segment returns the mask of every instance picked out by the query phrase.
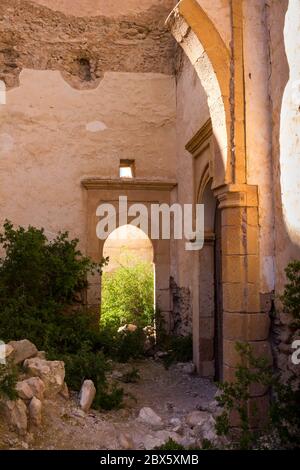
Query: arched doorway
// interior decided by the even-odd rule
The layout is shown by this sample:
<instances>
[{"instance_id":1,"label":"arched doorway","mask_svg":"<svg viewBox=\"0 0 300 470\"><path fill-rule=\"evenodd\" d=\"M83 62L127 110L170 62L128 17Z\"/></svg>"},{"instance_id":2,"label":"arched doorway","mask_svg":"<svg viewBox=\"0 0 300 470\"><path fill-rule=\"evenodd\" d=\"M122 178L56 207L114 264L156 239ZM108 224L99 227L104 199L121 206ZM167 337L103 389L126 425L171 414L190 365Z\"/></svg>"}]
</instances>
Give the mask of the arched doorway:
<instances>
[{"instance_id":1,"label":"arched doorway","mask_svg":"<svg viewBox=\"0 0 300 470\"><path fill-rule=\"evenodd\" d=\"M130 323L140 327L153 326L154 322L155 304L155 277L154 252L152 243L148 236L139 228L133 225L128 224L116 228L107 238L104 243L103 250L103 256L109 259L108 265L104 267L102 276L101 287L100 325L111 325L118 328Z\"/></svg>"},{"instance_id":2,"label":"arched doorway","mask_svg":"<svg viewBox=\"0 0 300 470\"><path fill-rule=\"evenodd\" d=\"M165 203L170 205L171 197L171 192L175 189L177 185L176 181L163 179L149 180L135 178L131 179L118 178L110 179L94 177L82 180L82 185L86 190L87 232L87 254L96 262L102 259L105 241L97 237L96 229L99 219L97 212L99 205L108 203L114 207L117 215L119 210L119 199L120 195L127 197L128 207L132 211L133 215L128 216L128 224L135 225L136 213L137 204L143 204L147 210L147 215L151 214L151 204ZM155 265L155 294L156 310L160 312L160 316L164 321L165 326L168 333L171 315L170 274L170 240L161 238L152 240L153 252L153 261ZM100 295L100 275L89 276L89 283L86 300L88 309L91 315L99 317ZM151 217L148 218L148 230L151 235ZM120 226L118 216L115 225Z\"/></svg>"},{"instance_id":3,"label":"arched doorway","mask_svg":"<svg viewBox=\"0 0 300 470\"><path fill-rule=\"evenodd\" d=\"M194 332L194 349L196 349L197 367L201 376L213 377L219 381L222 377L223 349L222 341L223 337L222 299L221 237L221 218L217 200L214 195L212 189L212 179L209 179L199 191L198 198L198 203L204 204L205 241L203 248L199 253L198 264L199 268L198 287L198 305L195 313L198 317L197 326Z\"/></svg>"},{"instance_id":4,"label":"arched doorway","mask_svg":"<svg viewBox=\"0 0 300 470\"><path fill-rule=\"evenodd\" d=\"M208 133L213 133L215 147L212 158L209 162L209 176L213 178L213 194L218 200L218 209L221 213L222 251L222 302L223 332L222 345L223 363L222 367L224 380L233 380L239 360L239 355L236 351L236 341L250 342L254 350L258 351L263 347L269 349L266 332L262 326L267 324L268 320L260 294L259 274L260 258L260 234L258 205L259 199L258 187L248 182L246 169L245 122L245 105L243 71L243 2L230 2L231 27L231 43L225 43L210 18L197 0L181 0L170 15L167 22L173 35L187 55L199 77L207 96L207 100L211 121L211 131L205 125L195 134L186 147L194 157L198 157L198 172L200 179L195 178L198 183L205 172L200 170L206 162L200 155ZM214 376L214 360L202 361L199 357L212 359L214 348L214 331L212 315L198 316L199 295L202 293L198 291L193 297L193 329L197 337L194 340L194 356L199 373L204 376ZM200 283L199 262L195 264L196 273L193 292ZM204 257L207 252L212 253L213 249L206 247L198 257ZM197 345L206 344L202 352ZM205 305L206 311L213 311ZM209 256L211 266L213 256ZM200 261L196 255L195 260ZM206 187L201 183L201 188ZM201 202L201 198L196 199Z\"/></svg>"},{"instance_id":5,"label":"arched doorway","mask_svg":"<svg viewBox=\"0 0 300 470\"><path fill-rule=\"evenodd\" d=\"M222 287L222 242L221 233L222 229L221 218L221 211L220 211L218 202L216 199L216 204L214 216L214 232L215 236L214 245L214 298L215 302L214 315L215 322L214 323L214 364L215 368L214 373L214 378L219 381L222 381L223 377L223 310Z\"/></svg>"}]
</instances>

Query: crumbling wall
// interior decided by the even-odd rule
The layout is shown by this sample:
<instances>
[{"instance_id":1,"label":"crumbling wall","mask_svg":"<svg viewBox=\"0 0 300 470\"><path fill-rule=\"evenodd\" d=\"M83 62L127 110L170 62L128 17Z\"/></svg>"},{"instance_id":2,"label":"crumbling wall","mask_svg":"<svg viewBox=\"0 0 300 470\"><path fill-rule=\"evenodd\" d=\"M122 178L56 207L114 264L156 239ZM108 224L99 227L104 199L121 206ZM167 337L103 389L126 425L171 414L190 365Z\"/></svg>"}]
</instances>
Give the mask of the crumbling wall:
<instances>
[{"instance_id":1,"label":"crumbling wall","mask_svg":"<svg viewBox=\"0 0 300 470\"><path fill-rule=\"evenodd\" d=\"M230 6L231 0L196 0L200 5L209 17L218 31L224 42L229 49L231 38L231 13Z\"/></svg>"},{"instance_id":2,"label":"crumbling wall","mask_svg":"<svg viewBox=\"0 0 300 470\"><path fill-rule=\"evenodd\" d=\"M174 65L173 61L175 42L165 27L164 22L169 12L169 4L160 2L149 2L149 8L144 10L138 9L138 13L124 14L117 17L111 16L75 17L23 0L2 0L0 4L0 79L4 80L8 88L18 86L20 73L23 68L46 70L60 70L65 79L75 88L95 88L106 71L144 73L148 72L170 74L174 73Z\"/></svg>"},{"instance_id":3,"label":"crumbling wall","mask_svg":"<svg viewBox=\"0 0 300 470\"><path fill-rule=\"evenodd\" d=\"M179 287L171 276L170 280L170 284L172 296L172 315L170 325L170 333L179 336L186 336L192 334L192 315L191 294L190 289L186 287Z\"/></svg>"},{"instance_id":4,"label":"crumbling wall","mask_svg":"<svg viewBox=\"0 0 300 470\"><path fill-rule=\"evenodd\" d=\"M136 176L142 178L176 178L175 168L170 163L175 154L176 94L173 59L175 42L163 24L170 8L170 1L148 0L124 2L118 15L119 0L108 2L102 0L81 2L45 0L42 5L24 0L1 0L0 5L0 80L4 81L7 87L6 104L1 106L0 121L0 224L6 217L16 224L41 226L45 228L47 236L52 237L60 230L67 230L80 239L81 249L86 250L86 194L80 183L84 177L118 177L120 159L135 159ZM75 16L80 10L83 16Z\"/></svg>"},{"instance_id":5,"label":"crumbling wall","mask_svg":"<svg viewBox=\"0 0 300 470\"><path fill-rule=\"evenodd\" d=\"M177 133L176 148L176 175L178 182L177 196L179 204L189 204L194 203L194 179L193 158L190 153L186 150L185 146L189 141L209 118L209 113L206 94L204 90L193 66L183 51L179 50L176 57L177 81L177 108L176 129ZM173 263L171 268L173 277L178 287L175 290L175 301L173 305L176 324L179 320L179 316L182 327L182 331L191 332L192 326L192 315L193 279L199 269L197 252L187 251L185 246L186 240L175 240L172 242L173 256L177 264Z\"/></svg>"},{"instance_id":6,"label":"crumbling wall","mask_svg":"<svg viewBox=\"0 0 300 470\"><path fill-rule=\"evenodd\" d=\"M271 315L272 322L271 335L275 365L283 374L285 379L293 372L299 375L300 371L299 365L292 365L291 358L293 351L291 347L293 336L292 320L291 316L284 311L280 298L286 282L285 269L288 263L294 259L300 259L300 250L299 241L300 231L298 207L300 203L300 197L298 172L299 166L299 103L299 87L292 85L296 80L300 80L298 60L299 60L299 12L300 4L299 0L267 0L267 5L270 57L269 93L271 102L272 118L272 140L273 194L275 210L275 223L274 227L275 245L275 293Z\"/></svg>"},{"instance_id":7,"label":"crumbling wall","mask_svg":"<svg viewBox=\"0 0 300 470\"><path fill-rule=\"evenodd\" d=\"M84 249L87 230L85 190L81 185L81 180L87 177L118 177L120 159L135 159L136 176L142 178L176 178L175 169L169 163L175 153L176 97L174 77L161 74L143 74L107 72L98 87L92 90L76 90L65 82L58 71L41 71L24 69L20 77L20 86L7 92L7 105L1 106L0 123L0 224L6 217L16 224L42 226L47 230L47 236L62 230L68 230L71 235L79 238Z\"/></svg>"},{"instance_id":8,"label":"crumbling wall","mask_svg":"<svg viewBox=\"0 0 300 470\"><path fill-rule=\"evenodd\" d=\"M30 0L34 3L45 6L53 10L61 12L68 15L72 15L82 17L95 16L118 17L122 15L141 13L148 9L154 5L165 8L171 9L176 2L176 0Z\"/></svg>"}]
</instances>

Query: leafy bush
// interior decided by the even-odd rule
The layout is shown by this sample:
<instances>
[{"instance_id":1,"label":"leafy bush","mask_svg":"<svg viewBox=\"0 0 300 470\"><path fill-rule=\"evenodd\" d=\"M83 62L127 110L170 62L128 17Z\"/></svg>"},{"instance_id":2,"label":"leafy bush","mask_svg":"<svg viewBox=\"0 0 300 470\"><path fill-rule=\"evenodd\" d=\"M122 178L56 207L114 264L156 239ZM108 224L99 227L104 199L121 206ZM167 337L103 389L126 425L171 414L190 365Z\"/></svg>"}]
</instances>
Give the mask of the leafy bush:
<instances>
[{"instance_id":1,"label":"leafy bush","mask_svg":"<svg viewBox=\"0 0 300 470\"><path fill-rule=\"evenodd\" d=\"M125 324L133 323L142 328L153 323L154 317L154 283L153 268L151 264L141 261L137 261L132 265L124 265L110 273L103 273L102 280L102 293L101 316L100 326L103 328L107 327L116 329Z\"/></svg>"},{"instance_id":2,"label":"leafy bush","mask_svg":"<svg viewBox=\"0 0 300 470\"><path fill-rule=\"evenodd\" d=\"M0 338L4 340L29 338L38 348L48 350L52 349L58 352L76 352L84 341L92 341L92 335L91 321L82 314L76 312L66 313L68 307L80 304L80 295L87 284L87 274L96 270L100 271L103 263L95 264L81 254L77 247L78 240L68 240L68 233L61 233L52 241L48 242L43 230L30 227L27 230L21 227L14 229L11 223L7 221L4 225L4 231L0 235L0 244L4 250L4 257L0 259L0 301L1 305L0 324Z\"/></svg>"},{"instance_id":3,"label":"leafy bush","mask_svg":"<svg viewBox=\"0 0 300 470\"><path fill-rule=\"evenodd\" d=\"M111 369L105 357L102 352L93 352L83 347L77 354L62 355L60 358L65 362L66 368L66 381L72 390L79 391L84 380L89 379L94 382L96 389L96 395L93 404L93 408L96 409L110 410L114 408L120 408L122 405L123 397L124 393L122 388L114 386L110 388L106 381L106 373Z\"/></svg>"},{"instance_id":4,"label":"leafy bush","mask_svg":"<svg viewBox=\"0 0 300 470\"><path fill-rule=\"evenodd\" d=\"M92 380L97 388L102 387L106 380L105 376L107 371L110 369L109 365L102 352L94 352L83 348L76 354L61 355L59 358L65 362L66 370L66 381L72 390L79 391L84 380L88 379Z\"/></svg>"},{"instance_id":5,"label":"leafy bush","mask_svg":"<svg viewBox=\"0 0 300 470\"><path fill-rule=\"evenodd\" d=\"M67 232L61 233L52 241L48 241L42 229L38 229L30 226L27 230L22 227L15 229L11 223L6 221L4 225L4 231L0 236L0 243L5 251L5 257L0 260L0 293L1 299L18 298L25 298L28 305L39 306L47 305L50 300L60 306L74 304L77 300L77 296L87 285L86 277L88 272L94 269L98 269L102 267L91 262L89 258L83 256L77 247L78 239L69 240Z\"/></svg>"},{"instance_id":6,"label":"leafy bush","mask_svg":"<svg viewBox=\"0 0 300 470\"><path fill-rule=\"evenodd\" d=\"M236 382L224 382L218 385L222 393L217 399L220 405L224 407L223 413L217 417L216 424L216 430L218 434L226 436L230 435L230 415L234 410L239 418L240 426L240 430L239 441L237 445L239 449L247 449L251 448L256 444L258 437L256 433L251 430L251 426L248 406L248 402L250 398L250 386L254 384L266 385L270 385L269 381L272 380L272 374L270 374L270 369L268 361L263 358L255 359L249 344L237 343L235 348L239 353L242 360L235 373Z\"/></svg>"},{"instance_id":7,"label":"leafy bush","mask_svg":"<svg viewBox=\"0 0 300 470\"><path fill-rule=\"evenodd\" d=\"M171 438L169 438L167 442L161 446L154 449L159 450L167 451L184 450L190 451L195 450L209 450L214 449L212 445L208 440L204 439L202 443L202 448L190 446L189 447L185 447L180 444L179 444Z\"/></svg>"},{"instance_id":8,"label":"leafy bush","mask_svg":"<svg viewBox=\"0 0 300 470\"><path fill-rule=\"evenodd\" d=\"M289 264L285 270L288 282L285 286L284 292L281 298L286 312L291 314L295 321L295 328L300 328L300 261L294 261Z\"/></svg>"},{"instance_id":9,"label":"leafy bush","mask_svg":"<svg viewBox=\"0 0 300 470\"><path fill-rule=\"evenodd\" d=\"M217 430L218 434L227 436L231 434L229 414L234 411L239 416L241 427L238 441L233 441L233 446L245 449L252 448L269 448L275 445L280 448L300 448L300 383L299 376L292 372L289 379L282 377L280 373L275 373L265 358L255 358L249 345L237 343L236 347L242 359L241 363L236 372L236 381L232 383L224 383L219 385L222 393L217 399L224 408L224 413L217 418ZM290 325L292 331L291 342L295 333L300 325L300 261L292 261L285 270L288 281L281 298L285 311L291 314L294 321ZM265 426L261 429L254 431L250 424L253 417L249 415L247 403L250 397L250 387L256 384L265 387L270 390L270 406Z\"/></svg>"},{"instance_id":10,"label":"leafy bush","mask_svg":"<svg viewBox=\"0 0 300 470\"><path fill-rule=\"evenodd\" d=\"M123 374L122 378L121 376L121 381L125 383L136 383L141 379L139 371L137 368L133 367L131 370Z\"/></svg>"},{"instance_id":11,"label":"leafy bush","mask_svg":"<svg viewBox=\"0 0 300 470\"><path fill-rule=\"evenodd\" d=\"M226 382L219 384L221 394L217 399L220 405L224 407L223 413L216 418L216 430L218 434L231 438L231 447L242 449L270 448L275 442L282 448L298 447L300 443L300 417L299 413L300 403L300 392L299 383L294 387L294 378L283 384L280 376L274 373L268 362L265 358L255 358L249 344L236 343L236 348L241 357L241 363L237 368L235 376L235 382ZM254 385L258 385L269 388L273 392L268 414L265 418L265 425L260 429L254 429L251 425L252 419L257 412L254 408L252 417L249 413L248 402L251 396L249 388ZM238 441L230 426L230 416L233 411L239 416L240 428Z\"/></svg>"},{"instance_id":12,"label":"leafy bush","mask_svg":"<svg viewBox=\"0 0 300 470\"><path fill-rule=\"evenodd\" d=\"M169 439L166 443L159 447L158 447L154 449L166 451L181 450L186 450L185 447L179 444L175 441L173 439L169 438Z\"/></svg>"},{"instance_id":13,"label":"leafy bush","mask_svg":"<svg viewBox=\"0 0 300 470\"><path fill-rule=\"evenodd\" d=\"M124 396L124 390L114 384L111 388L105 387L101 387L97 389L97 394L93 403L93 408L106 410L108 411L114 409L118 409L122 407L123 400Z\"/></svg>"},{"instance_id":14,"label":"leafy bush","mask_svg":"<svg viewBox=\"0 0 300 470\"><path fill-rule=\"evenodd\" d=\"M136 359L144 356L144 348L145 334L142 327L152 324L154 319L154 278L152 265L132 257L127 257L127 264L122 266L111 273L103 273L102 280L102 295L100 329L100 335L103 352L110 357L119 362L126 362L131 359ZM128 331L118 332L119 327L131 323L137 325L137 330L132 332Z\"/></svg>"},{"instance_id":15,"label":"leafy bush","mask_svg":"<svg viewBox=\"0 0 300 470\"><path fill-rule=\"evenodd\" d=\"M164 365L168 368L172 364L176 362L187 362L192 361L193 357L193 343L191 334L186 336L169 336L165 337L163 343L160 344L161 347L169 353L165 356L163 358Z\"/></svg>"},{"instance_id":16,"label":"leafy bush","mask_svg":"<svg viewBox=\"0 0 300 470\"><path fill-rule=\"evenodd\" d=\"M1 304L0 325L0 338L6 341L11 339L18 340L26 338L33 342L39 349L47 350L48 359L62 359L66 365L66 381L73 390L79 390L84 379L88 378L94 381L97 389L97 406L108 407L108 403L120 405L121 391L108 391L105 374L108 369L108 364L101 350L102 346L100 334L91 318L81 304L81 294L83 289L87 287L87 275L96 270L100 272L105 260L98 264L93 263L89 258L83 256L77 247L79 240L69 240L67 233L59 234L53 241L48 242L43 230L31 227L14 229L10 222L5 222L4 231L0 236L0 244L4 250L4 256L0 261L0 300ZM13 373L0 370L0 393L13 397L15 378Z\"/></svg>"},{"instance_id":17,"label":"leafy bush","mask_svg":"<svg viewBox=\"0 0 300 470\"><path fill-rule=\"evenodd\" d=\"M129 361L131 359L136 359L140 358L144 356L144 347L143 347L145 336L143 331L140 327L135 332L118 333L114 328L106 326L108 327L101 327L99 337L100 342L103 353L111 358L116 361L124 363Z\"/></svg>"},{"instance_id":18,"label":"leafy bush","mask_svg":"<svg viewBox=\"0 0 300 470\"><path fill-rule=\"evenodd\" d=\"M16 368L2 364L0 364L0 398L7 398L11 400L13 400L17 399L18 395L15 389L16 384L17 380L17 372Z\"/></svg>"}]
</instances>

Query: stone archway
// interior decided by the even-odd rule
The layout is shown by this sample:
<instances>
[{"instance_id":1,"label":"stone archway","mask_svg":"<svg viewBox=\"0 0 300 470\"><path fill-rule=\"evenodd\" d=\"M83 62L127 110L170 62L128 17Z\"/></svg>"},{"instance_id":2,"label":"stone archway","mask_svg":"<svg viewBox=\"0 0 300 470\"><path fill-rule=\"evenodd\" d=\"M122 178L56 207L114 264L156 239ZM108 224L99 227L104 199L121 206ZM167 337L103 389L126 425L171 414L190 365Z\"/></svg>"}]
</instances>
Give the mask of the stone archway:
<instances>
[{"instance_id":1,"label":"stone archway","mask_svg":"<svg viewBox=\"0 0 300 470\"><path fill-rule=\"evenodd\" d=\"M168 19L169 26L175 38L186 53L194 67L207 95L212 124L210 133L213 143L211 158L208 159L209 174L213 181L212 188L220 213L220 226L222 242L222 320L223 336L222 340L223 374L224 380L233 380L239 357L235 347L237 341L250 342L255 353L270 356L270 347L268 341L269 319L260 298L259 289L259 267L260 263L259 250L258 191L256 186L247 184L245 136L243 38L243 1L230 1L232 34L231 41L232 49L227 48L213 23L196 0L181 0ZM199 154L199 148L205 144L207 137L207 123L186 146L193 156ZM199 164L201 170L199 174L200 182L205 172L204 158L200 157ZM266 402L263 396L262 403Z\"/></svg>"},{"instance_id":2,"label":"stone archway","mask_svg":"<svg viewBox=\"0 0 300 470\"><path fill-rule=\"evenodd\" d=\"M133 323L148 321L146 326L153 326L153 314L155 307L155 268L153 243L147 234L140 228L131 224L126 224L118 227L112 231L106 239L103 246L103 257L109 259L108 263L103 269L101 280L101 294L100 323L104 315L104 321L111 318L112 311L112 300L115 307L113 310L114 318L118 318L120 322L124 322L122 315L129 315ZM115 295L115 288L117 288L120 295Z\"/></svg>"},{"instance_id":3,"label":"stone archway","mask_svg":"<svg viewBox=\"0 0 300 470\"><path fill-rule=\"evenodd\" d=\"M218 340L216 333L219 329L219 319L217 315L218 296L216 286L216 272L220 272L220 263L218 263L215 254L215 249L216 237L215 228L216 200L211 189L212 180L209 180L199 197L199 203L204 204L205 224L205 240L203 248L199 253L199 349L199 372L201 376L205 376L214 377L216 373L216 363L219 358L215 345Z\"/></svg>"},{"instance_id":4,"label":"stone archway","mask_svg":"<svg viewBox=\"0 0 300 470\"><path fill-rule=\"evenodd\" d=\"M213 131L218 145L218 151L215 156L214 162L216 166L216 170L217 180L213 183L222 184L230 180L231 169L230 168L230 153L229 149L230 133L230 118L231 114L230 105L230 53L212 22L204 11L195 0L181 0L170 15L167 21L167 23L173 35L188 57L192 64L207 95L207 99L210 112Z\"/></svg>"},{"instance_id":5,"label":"stone archway","mask_svg":"<svg viewBox=\"0 0 300 470\"><path fill-rule=\"evenodd\" d=\"M90 178L82 181L82 185L86 191L87 235L87 253L93 260L98 262L102 258L105 240L102 240L97 237L96 229L99 218L96 215L98 206L103 203L108 203L115 207L117 214L118 212L119 196L127 196L128 207L137 203L141 203L147 208L148 218L147 223L150 234L151 232L151 204L170 204L172 191L176 188L176 181L170 180L159 180L127 179L117 178L113 179L95 178ZM152 240L153 250L154 255L153 262L155 266L155 291L156 309L159 311L164 323L167 333L171 323L171 303L170 280L170 240L161 238ZM87 305L91 314L99 316L99 311L101 299L100 284L101 284L99 276L94 276L89 279L89 287L87 293ZM128 217L127 223L130 224L137 217L136 216ZM117 219L117 227L123 224Z\"/></svg>"},{"instance_id":6,"label":"stone archway","mask_svg":"<svg viewBox=\"0 0 300 470\"><path fill-rule=\"evenodd\" d=\"M192 154L193 160L194 186L195 190L194 203L204 204L204 225L205 237L203 249L195 253L195 259L193 295L193 338L194 360L199 374L204 377L220 378L222 374L223 362L222 332L223 328L222 320L222 294L221 233L220 212L218 208L218 201L213 192L213 158L216 145L212 130L210 119L185 147Z\"/></svg>"}]
</instances>

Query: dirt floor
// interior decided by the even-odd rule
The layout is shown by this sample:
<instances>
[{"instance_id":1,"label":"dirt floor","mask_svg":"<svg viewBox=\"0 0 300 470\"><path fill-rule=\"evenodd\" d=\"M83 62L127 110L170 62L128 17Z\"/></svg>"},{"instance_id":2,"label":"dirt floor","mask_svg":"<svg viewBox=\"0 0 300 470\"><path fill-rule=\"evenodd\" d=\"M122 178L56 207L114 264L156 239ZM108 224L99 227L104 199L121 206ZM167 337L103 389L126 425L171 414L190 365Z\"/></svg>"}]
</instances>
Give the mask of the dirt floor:
<instances>
[{"instance_id":1,"label":"dirt floor","mask_svg":"<svg viewBox=\"0 0 300 470\"><path fill-rule=\"evenodd\" d=\"M141 377L138 383L132 384L119 383L124 389L126 393L125 404L122 409L108 412L91 411L86 415L78 408L78 397L73 393L68 401L61 397L54 402L45 403L46 416L44 414L42 427L23 438L19 438L4 429L0 430L0 448L59 449L96 449L100 450L127 449L149 449L160 445L170 437L185 445L194 445L198 442L191 429L186 426L186 417L192 410L208 410L214 399L216 388L212 382L184 372L184 367L174 365L167 371L161 362L150 359L127 364L118 364L114 366L113 378L116 379L134 366L138 369ZM163 419L163 428L157 431L136 419L142 407L149 407Z\"/></svg>"}]
</instances>

